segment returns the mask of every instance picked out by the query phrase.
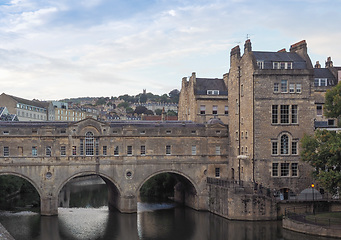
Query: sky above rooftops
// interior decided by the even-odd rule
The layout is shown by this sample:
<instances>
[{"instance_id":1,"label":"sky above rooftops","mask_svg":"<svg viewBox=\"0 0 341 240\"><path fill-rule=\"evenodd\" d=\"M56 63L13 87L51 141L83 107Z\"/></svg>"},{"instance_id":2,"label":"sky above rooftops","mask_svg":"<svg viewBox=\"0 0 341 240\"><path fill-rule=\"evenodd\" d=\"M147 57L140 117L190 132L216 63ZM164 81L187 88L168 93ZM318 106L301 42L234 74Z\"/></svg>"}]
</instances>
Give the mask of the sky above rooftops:
<instances>
[{"instance_id":1,"label":"sky above rooftops","mask_svg":"<svg viewBox=\"0 0 341 240\"><path fill-rule=\"evenodd\" d=\"M289 50L291 44L306 39L308 46L308 51L313 63L319 60L322 66L329 55L336 66L341 66L341 30L339 32L341 0L326 1L304 0L269 1L261 0L84 0L0 0L0 92L28 99L55 100L65 98L89 96L93 97L108 96L116 96L125 94L136 95L144 89L155 94L167 93L176 88L180 90L182 77L189 76L195 71L198 78L221 78L229 69L229 50L239 44L242 50L247 36L251 39L253 51L275 51L285 48Z\"/></svg>"}]
</instances>

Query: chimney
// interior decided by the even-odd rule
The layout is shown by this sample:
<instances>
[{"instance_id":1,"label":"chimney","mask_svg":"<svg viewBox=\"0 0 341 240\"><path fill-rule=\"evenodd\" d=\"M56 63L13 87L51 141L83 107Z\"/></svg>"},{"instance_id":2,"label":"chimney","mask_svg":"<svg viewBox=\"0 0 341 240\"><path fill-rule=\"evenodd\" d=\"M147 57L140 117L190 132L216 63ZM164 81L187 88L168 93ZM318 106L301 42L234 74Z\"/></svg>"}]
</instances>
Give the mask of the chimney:
<instances>
[{"instance_id":1,"label":"chimney","mask_svg":"<svg viewBox=\"0 0 341 240\"><path fill-rule=\"evenodd\" d=\"M241 57L239 45L235 46L235 47L231 49L230 56L230 68L233 68L233 66L235 67L239 65L240 57Z\"/></svg>"},{"instance_id":2,"label":"chimney","mask_svg":"<svg viewBox=\"0 0 341 240\"><path fill-rule=\"evenodd\" d=\"M321 68L321 63L320 65L319 61L316 61L316 63L314 67L315 68Z\"/></svg>"},{"instance_id":3,"label":"chimney","mask_svg":"<svg viewBox=\"0 0 341 240\"><path fill-rule=\"evenodd\" d=\"M313 68L310 57L308 56L307 49L307 45L305 40L300 41L290 46L290 52L294 52L296 53L305 60L307 65L307 69L311 69Z\"/></svg>"},{"instance_id":4,"label":"chimney","mask_svg":"<svg viewBox=\"0 0 341 240\"><path fill-rule=\"evenodd\" d=\"M332 62L331 57L328 57L326 62L325 63L325 67L328 68L333 67L333 60Z\"/></svg>"},{"instance_id":5,"label":"chimney","mask_svg":"<svg viewBox=\"0 0 341 240\"><path fill-rule=\"evenodd\" d=\"M245 41L244 48L244 53L251 52L252 50L251 42L250 39L248 39Z\"/></svg>"}]
</instances>

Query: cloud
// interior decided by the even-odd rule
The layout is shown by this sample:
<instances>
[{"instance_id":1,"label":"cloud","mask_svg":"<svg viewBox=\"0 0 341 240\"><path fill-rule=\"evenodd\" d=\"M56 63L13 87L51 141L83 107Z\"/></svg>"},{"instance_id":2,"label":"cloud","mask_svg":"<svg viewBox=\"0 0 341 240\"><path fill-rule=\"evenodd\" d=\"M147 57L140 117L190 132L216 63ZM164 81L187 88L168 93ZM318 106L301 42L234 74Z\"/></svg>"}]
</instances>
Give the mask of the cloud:
<instances>
[{"instance_id":1,"label":"cloud","mask_svg":"<svg viewBox=\"0 0 341 240\"><path fill-rule=\"evenodd\" d=\"M21 96L31 94L30 98L52 97L52 98L85 96L120 95L125 93L136 94L146 88L162 94L180 86L182 77L189 75L194 71L207 77L220 77L228 71L229 52L232 47L243 43L249 33L255 50L275 51L302 39L307 39L310 54L317 58L326 53L341 52L334 39L341 39L337 31L340 17L336 12L340 4L318 4L318 2L302 1L275 2L271 4L264 0L256 1L241 0L237 1L225 1L221 0L205 1L150 0L146 1L134 0L81 0L17 0L5 5L0 5L0 56L0 88L11 90L10 94ZM39 89L40 96L35 96L36 92L24 91L31 83ZM18 88L9 87L6 83L13 79L18 80ZM335 55L334 63L341 63L341 59Z\"/></svg>"}]
</instances>

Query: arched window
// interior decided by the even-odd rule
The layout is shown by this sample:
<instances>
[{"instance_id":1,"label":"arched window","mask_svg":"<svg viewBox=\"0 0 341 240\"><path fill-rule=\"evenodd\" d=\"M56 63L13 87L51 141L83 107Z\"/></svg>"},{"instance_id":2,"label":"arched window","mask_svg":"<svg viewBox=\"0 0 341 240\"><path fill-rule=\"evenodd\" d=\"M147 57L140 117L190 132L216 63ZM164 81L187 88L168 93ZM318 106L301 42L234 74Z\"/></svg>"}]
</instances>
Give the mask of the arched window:
<instances>
[{"instance_id":1,"label":"arched window","mask_svg":"<svg viewBox=\"0 0 341 240\"><path fill-rule=\"evenodd\" d=\"M94 136L92 132L88 132L86 133L85 142L85 152L86 156L93 156L94 154Z\"/></svg>"},{"instance_id":2,"label":"arched window","mask_svg":"<svg viewBox=\"0 0 341 240\"><path fill-rule=\"evenodd\" d=\"M289 154L289 140L288 135L284 134L281 137L280 141L281 145L281 154Z\"/></svg>"}]
</instances>

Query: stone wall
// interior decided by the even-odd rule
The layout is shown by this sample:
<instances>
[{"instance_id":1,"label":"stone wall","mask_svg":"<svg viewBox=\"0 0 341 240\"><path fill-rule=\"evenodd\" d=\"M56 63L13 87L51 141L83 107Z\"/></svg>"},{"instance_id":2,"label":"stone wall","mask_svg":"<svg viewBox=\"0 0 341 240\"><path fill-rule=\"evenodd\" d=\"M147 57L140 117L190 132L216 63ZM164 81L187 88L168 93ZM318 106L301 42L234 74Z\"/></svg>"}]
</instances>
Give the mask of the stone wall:
<instances>
[{"instance_id":1,"label":"stone wall","mask_svg":"<svg viewBox=\"0 0 341 240\"><path fill-rule=\"evenodd\" d=\"M239 187L227 187L210 184L208 185L209 197L209 211L215 214L219 215L228 219L239 220L248 220L252 221L265 220L276 220L277 218L276 204L273 199L262 194L258 194L248 193L245 188Z\"/></svg>"}]
</instances>

